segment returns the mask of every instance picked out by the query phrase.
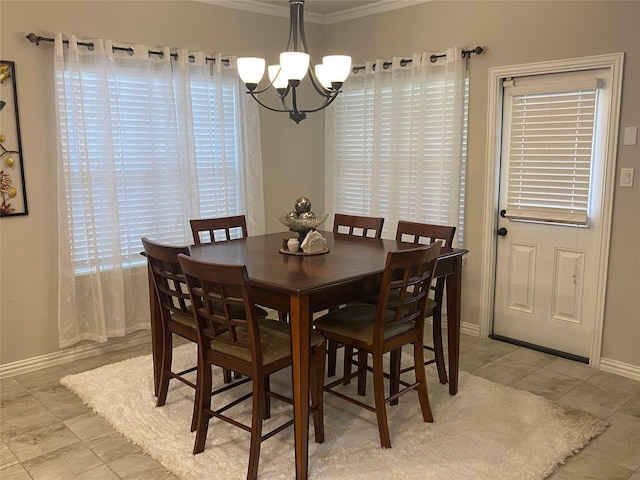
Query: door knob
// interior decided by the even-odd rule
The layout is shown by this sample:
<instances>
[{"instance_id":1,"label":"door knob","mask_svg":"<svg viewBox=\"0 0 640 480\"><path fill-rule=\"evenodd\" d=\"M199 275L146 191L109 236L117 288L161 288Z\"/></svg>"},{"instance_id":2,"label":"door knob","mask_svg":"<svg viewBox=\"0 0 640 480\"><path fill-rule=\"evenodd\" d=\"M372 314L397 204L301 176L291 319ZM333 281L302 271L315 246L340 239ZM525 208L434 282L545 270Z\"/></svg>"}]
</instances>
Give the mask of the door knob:
<instances>
[{"instance_id":1,"label":"door knob","mask_svg":"<svg viewBox=\"0 0 640 480\"><path fill-rule=\"evenodd\" d=\"M506 236L508 232L506 228L502 227L497 230L497 234L500 236Z\"/></svg>"}]
</instances>

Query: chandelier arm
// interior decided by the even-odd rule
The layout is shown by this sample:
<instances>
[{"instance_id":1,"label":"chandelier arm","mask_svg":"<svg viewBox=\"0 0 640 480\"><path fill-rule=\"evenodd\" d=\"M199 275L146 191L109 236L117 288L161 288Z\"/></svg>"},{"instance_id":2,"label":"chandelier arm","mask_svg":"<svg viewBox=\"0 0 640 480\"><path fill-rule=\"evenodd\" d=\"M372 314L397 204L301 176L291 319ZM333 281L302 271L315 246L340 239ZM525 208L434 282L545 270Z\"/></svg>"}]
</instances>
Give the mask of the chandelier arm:
<instances>
[{"instance_id":1,"label":"chandelier arm","mask_svg":"<svg viewBox=\"0 0 640 480\"><path fill-rule=\"evenodd\" d=\"M326 108L334 102L340 92L341 91L336 91L336 92L330 95L325 97L325 103L319 107L314 109L306 110L302 110L302 113L313 113L317 112Z\"/></svg>"},{"instance_id":2,"label":"chandelier arm","mask_svg":"<svg viewBox=\"0 0 640 480\"><path fill-rule=\"evenodd\" d=\"M278 109L271 107L267 105L261 101L255 96L253 92L249 91L245 92L253 97L253 99L261 106L267 109L268 110L275 112L284 113L291 113L292 110L288 109L286 109L286 105L284 105L284 99L283 101L283 105L284 109Z\"/></svg>"},{"instance_id":3,"label":"chandelier arm","mask_svg":"<svg viewBox=\"0 0 640 480\"><path fill-rule=\"evenodd\" d=\"M318 80L313 70L310 65L308 72L310 81L317 93L323 96L327 97L332 94L332 90L327 89L320 85Z\"/></svg>"}]
</instances>

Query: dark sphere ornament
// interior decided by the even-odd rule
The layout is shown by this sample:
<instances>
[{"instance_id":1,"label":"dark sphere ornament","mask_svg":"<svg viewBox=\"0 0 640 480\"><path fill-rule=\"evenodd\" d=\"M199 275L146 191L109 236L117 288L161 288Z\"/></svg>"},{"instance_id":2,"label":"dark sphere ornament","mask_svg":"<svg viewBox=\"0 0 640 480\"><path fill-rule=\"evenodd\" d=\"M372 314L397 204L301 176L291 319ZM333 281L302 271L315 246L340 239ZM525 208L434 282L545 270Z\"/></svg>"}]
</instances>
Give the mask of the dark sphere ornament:
<instances>
[{"instance_id":1,"label":"dark sphere ornament","mask_svg":"<svg viewBox=\"0 0 640 480\"><path fill-rule=\"evenodd\" d=\"M295 205L295 211L299 214L306 213L304 212L309 212L311 209L311 203L309 199L305 197L301 197L296 200Z\"/></svg>"},{"instance_id":2,"label":"dark sphere ornament","mask_svg":"<svg viewBox=\"0 0 640 480\"><path fill-rule=\"evenodd\" d=\"M300 214L300 218L303 220L315 220L316 216L314 212L310 211L306 212L304 212Z\"/></svg>"}]
</instances>

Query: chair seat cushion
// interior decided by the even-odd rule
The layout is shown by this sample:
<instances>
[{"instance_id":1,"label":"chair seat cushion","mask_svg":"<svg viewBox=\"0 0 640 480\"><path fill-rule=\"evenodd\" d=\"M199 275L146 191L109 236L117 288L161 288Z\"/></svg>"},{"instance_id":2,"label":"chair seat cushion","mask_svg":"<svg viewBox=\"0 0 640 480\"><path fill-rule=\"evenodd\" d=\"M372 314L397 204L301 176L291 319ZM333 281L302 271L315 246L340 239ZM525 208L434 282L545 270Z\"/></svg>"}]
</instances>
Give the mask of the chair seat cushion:
<instances>
[{"instance_id":1,"label":"chair seat cushion","mask_svg":"<svg viewBox=\"0 0 640 480\"><path fill-rule=\"evenodd\" d=\"M437 307L437 303L433 299L428 297L426 306L425 311L425 316L428 317L432 316L435 308ZM368 304L377 305L378 300L378 296L369 296L371 297L366 297L358 301L357 303L363 303ZM393 292L391 297L393 300Z\"/></svg>"},{"instance_id":2,"label":"chair seat cushion","mask_svg":"<svg viewBox=\"0 0 640 480\"><path fill-rule=\"evenodd\" d=\"M195 320L193 316L191 306L187 306L187 314L179 312L171 312L171 319L183 325L191 328L196 329L196 325ZM239 318L244 318L244 307L239 305L233 305L231 308L232 316ZM260 307L256 306L256 316L260 319L266 318L268 312Z\"/></svg>"},{"instance_id":3,"label":"chair seat cushion","mask_svg":"<svg viewBox=\"0 0 640 480\"><path fill-rule=\"evenodd\" d=\"M361 303L350 304L343 308L332 310L327 314L316 319L314 324L320 333L329 335L332 333L361 341L367 344L373 344L375 318L377 305ZM385 328L385 339L395 336L410 330L411 326L401 323L396 324L392 324ZM387 313L387 318L392 320L394 312L390 310Z\"/></svg>"},{"instance_id":4,"label":"chair seat cushion","mask_svg":"<svg viewBox=\"0 0 640 480\"><path fill-rule=\"evenodd\" d=\"M190 307L188 307L188 314L177 312L171 312L171 319L174 321L191 328L195 330L196 328L196 323Z\"/></svg>"},{"instance_id":5,"label":"chair seat cushion","mask_svg":"<svg viewBox=\"0 0 640 480\"><path fill-rule=\"evenodd\" d=\"M260 338L263 358L263 364L268 364L282 359L291 355L291 349L290 328L289 324L275 320L269 319L261 319L259 323ZM214 338L211 342L211 348L227 355L235 357L251 363L250 349ZM311 331L311 347L315 347L321 344L325 339L318 333ZM246 329L237 328L238 339L244 342L248 342L248 334Z\"/></svg>"}]
</instances>

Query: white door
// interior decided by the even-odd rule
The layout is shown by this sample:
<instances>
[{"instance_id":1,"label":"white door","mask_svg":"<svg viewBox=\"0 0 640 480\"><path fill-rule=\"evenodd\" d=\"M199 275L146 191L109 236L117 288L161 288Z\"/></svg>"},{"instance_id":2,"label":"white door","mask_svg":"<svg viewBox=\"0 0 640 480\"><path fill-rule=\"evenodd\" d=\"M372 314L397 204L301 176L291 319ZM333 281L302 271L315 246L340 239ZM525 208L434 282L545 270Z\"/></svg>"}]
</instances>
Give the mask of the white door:
<instances>
[{"instance_id":1,"label":"white door","mask_svg":"<svg viewBox=\"0 0 640 480\"><path fill-rule=\"evenodd\" d=\"M585 358L589 358L596 314L596 303L600 263L599 246L602 233L603 178L608 121L608 95L609 71L605 69L514 78L504 81L501 148L500 184L493 334L499 336Z\"/></svg>"}]
</instances>

